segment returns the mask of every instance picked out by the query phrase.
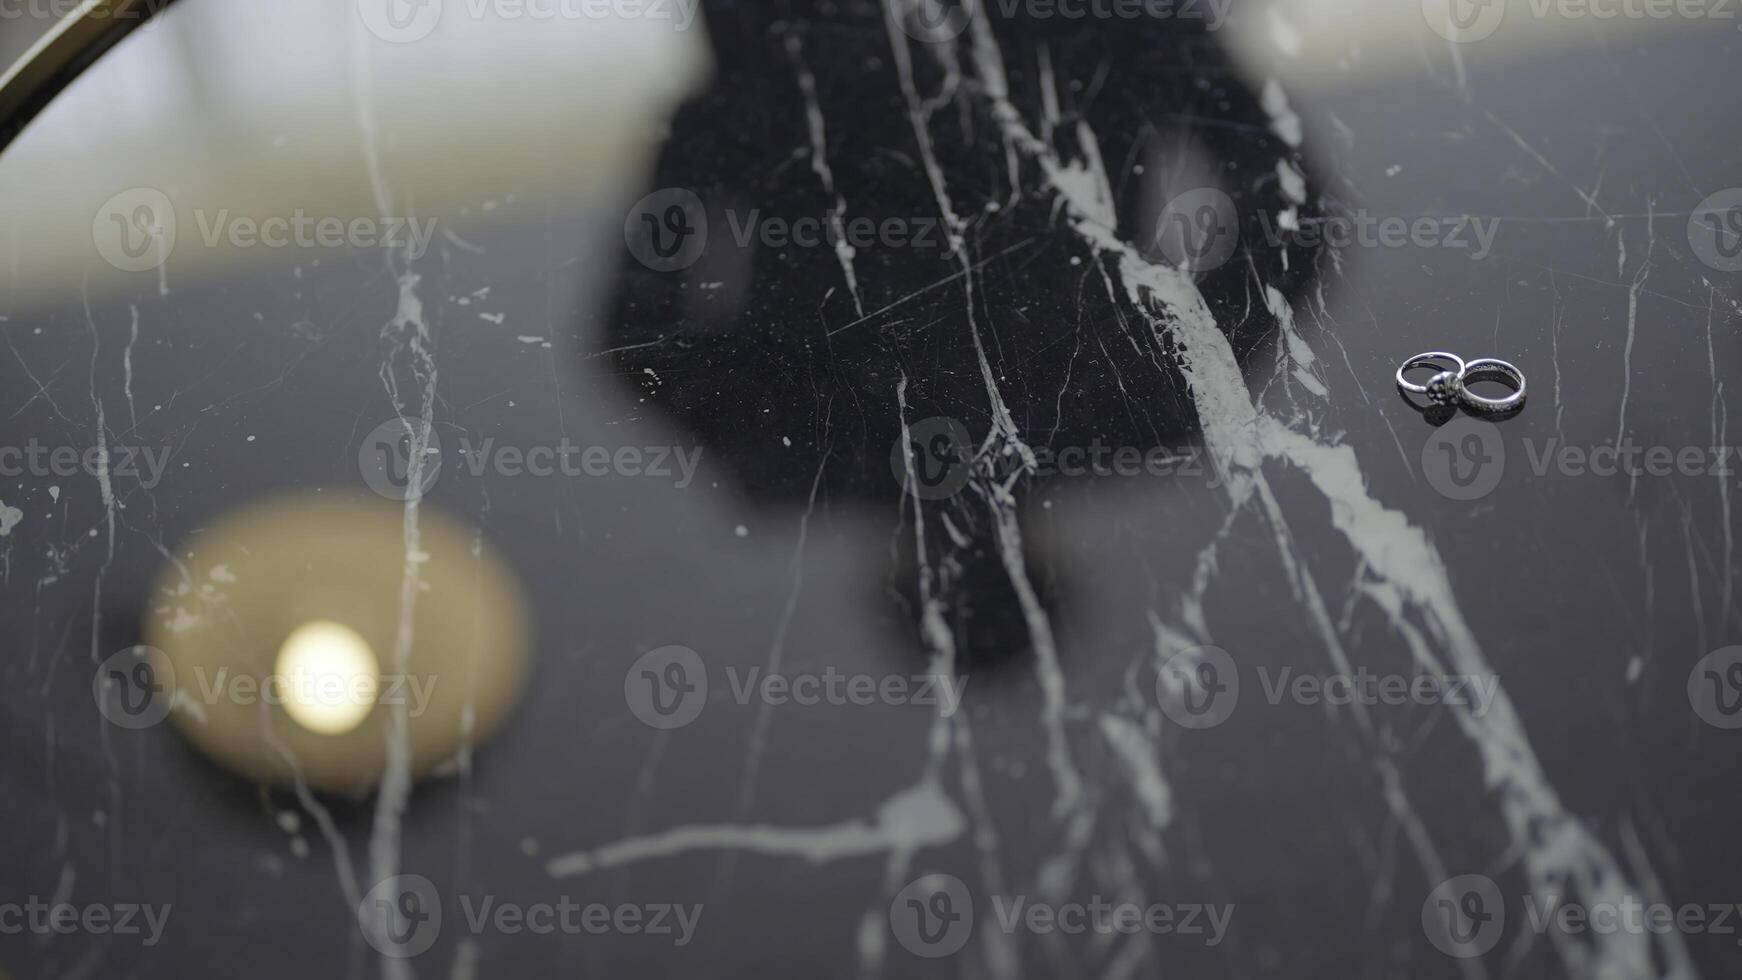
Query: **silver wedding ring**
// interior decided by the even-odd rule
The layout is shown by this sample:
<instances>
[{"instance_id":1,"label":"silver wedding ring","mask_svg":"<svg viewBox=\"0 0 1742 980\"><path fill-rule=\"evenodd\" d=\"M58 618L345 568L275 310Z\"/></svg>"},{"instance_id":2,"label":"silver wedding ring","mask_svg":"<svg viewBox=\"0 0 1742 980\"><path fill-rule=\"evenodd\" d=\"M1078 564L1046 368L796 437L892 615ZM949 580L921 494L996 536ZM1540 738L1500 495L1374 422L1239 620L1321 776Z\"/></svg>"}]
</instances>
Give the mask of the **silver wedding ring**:
<instances>
[{"instance_id":1,"label":"silver wedding ring","mask_svg":"<svg viewBox=\"0 0 1742 980\"><path fill-rule=\"evenodd\" d=\"M1493 358L1481 358L1467 362L1463 382L1459 388L1459 399L1465 407L1477 412L1494 413L1510 411L1523 404L1526 396L1526 383L1523 373L1511 363ZM1500 398L1490 398L1475 394L1468 389L1468 383L1480 380L1490 380L1503 382L1515 388L1512 392Z\"/></svg>"},{"instance_id":2,"label":"silver wedding ring","mask_svg":"<svg viewBox=\"0 0 1742 980\"><path fill-rule=\"evenodd\" d=\"M1430 351L1415 355L1404 362L1395 373L1399 389L1407 394L1424 395L1435 405L1458 405L1475 414L1498 414L1510 412L1522 406L1526 396L1526 382L1523 373L1511 363L1495 358L1481 358L1468 361L1448 352ZM1511 392L1498 398L1479 395L1469 390L1469 384L1476 381L1499 381L1513 388ZM1426 384L1410 382L1405 376L1407 371L1424 367L1441 369Z\"/></svg>"},{"instance_id":3,"label":"silver wedding ring","mask_svg":"<svg viewBox=\"0 0 1742 980\"><path fill-rule=\"evenodd\" d=\"M1466 372L1466 364L1460 356L1446 352L1431 351L1415 355L1407 360L1397 369L1396 380L1400 389L1410 394L1425 395L1429 390L1428 385L1414 383L1407 380L1405 372L1420 367L1432 367L1444 369L1443 365L1447 363L1456 365L1454 374L1461 376Z\"/></svg>"}]
</instances>

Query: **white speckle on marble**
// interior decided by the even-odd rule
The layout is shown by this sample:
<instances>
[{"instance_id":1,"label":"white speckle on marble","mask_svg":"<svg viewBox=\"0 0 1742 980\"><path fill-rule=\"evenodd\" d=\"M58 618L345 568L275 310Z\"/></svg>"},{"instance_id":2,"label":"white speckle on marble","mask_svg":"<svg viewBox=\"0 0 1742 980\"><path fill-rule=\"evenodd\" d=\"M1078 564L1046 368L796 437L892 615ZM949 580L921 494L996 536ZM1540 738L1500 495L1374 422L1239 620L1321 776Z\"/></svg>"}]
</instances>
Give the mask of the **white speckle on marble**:
<instances>
[{"instance_id":1,"label":"white speckle on marble","mask_svg":"<svg viewBox=\"0 0 1742 980\"><path fill-rule=\"evenodd\" d=\"M164 624L166 629L174 633L180 633L202 622L202 617L178 605L175 610L173 616Z\"/></svg>"},{"instance_id":2,"label":"white speckle on marble","mask_svg":"<svg viewBox=\"0 0 1742 980\"><path fill-rule=\"evenodd\" d=\"M1299 147L1303 139L1303 128L1301 119L1291 108L1283 88L1276 79L1272 78L1266 81L1261 97L1262 107L1271 118L1273 131L1291 147Z\"/></svg>"},{"instance_id":3,"label":"white speckle on marble","mask_svg":"<svg viewBox=\"0 0 1742 980\"><path fill-rule=\"evenodd\" d=\"M1304 204L1307 198L1305 176L1287 159L1278 159L1276 169L1281 187L1286 197L1295 204Z\"/></svg>"},{"instance_id":4,"label":"white speckle on marble","mask_svg":"<svg viewBox=\"0 0 1742 980\"><path fill-rule=\"evenodd\" d=\"M934 782L926 780L896 794L878 807L874 821L857 818L826 826L791 828L762 825L697 825L676 827L664 832L619 840L589 851L578 851L551 859L545 867L550 877L567 877L695 851L749 851L775 856L795 856L814 864L891 851L906 853L947 844L959 837L967 825L963 815Z\"/></svg>"}]
</instances>

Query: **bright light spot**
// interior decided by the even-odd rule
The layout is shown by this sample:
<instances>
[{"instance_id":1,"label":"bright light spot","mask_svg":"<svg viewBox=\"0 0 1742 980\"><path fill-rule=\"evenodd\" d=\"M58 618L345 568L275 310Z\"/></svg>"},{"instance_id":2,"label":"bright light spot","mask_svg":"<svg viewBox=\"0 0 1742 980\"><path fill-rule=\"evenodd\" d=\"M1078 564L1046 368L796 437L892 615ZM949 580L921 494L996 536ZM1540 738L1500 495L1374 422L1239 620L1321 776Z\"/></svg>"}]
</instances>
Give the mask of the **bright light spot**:
<instances>
[{"instance_id":1,"label":"bright light spot","mask_svg":"<svg viewBox=\"0 0 1742 980\"><path fill-rule=\"evenodd\" d=\"M314 621L298 627L286 639L279 652L275 667L275 681L280 688L281 702L289 715L304 727L319 734L338 735L356 728L373 710L379 687L379 665L368 643L351 628L332 621Z\"/></svg>"}]
</instances>

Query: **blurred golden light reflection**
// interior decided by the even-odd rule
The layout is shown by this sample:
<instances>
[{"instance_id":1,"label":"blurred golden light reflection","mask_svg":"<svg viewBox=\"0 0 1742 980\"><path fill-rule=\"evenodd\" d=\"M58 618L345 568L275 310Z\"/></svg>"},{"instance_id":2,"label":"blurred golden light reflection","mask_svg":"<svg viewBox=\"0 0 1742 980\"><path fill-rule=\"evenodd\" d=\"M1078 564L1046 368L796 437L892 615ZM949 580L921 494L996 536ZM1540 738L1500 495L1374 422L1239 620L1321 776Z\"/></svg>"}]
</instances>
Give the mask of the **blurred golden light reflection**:
<instances>
[{"instance_id":1,"label":"blurred golden light reflection","mask_svg":"<svg viewBox=\"0 0 1742 980\"><path fill-rule=\"evenodd\" d=\"M430 774L481 744L507 719L523 686L532 638L522 589L512 571L480 533L426 503L419 509L417 551L407 550L403 505L327 491L257 500L206 525L163 570L144 622L146 644L164 651L176 692L171 721L198 750L247 779L349 793L376 785L393 759L402 760L413 778Z\"/></svg>"},{"instance_id":2,"label":"blurred golden light reflection","mask_svg":"<svg viewBox=\"0 0 1742 980\"><path fill-rule=\"evenodd\" d=\"M332 621L314 621L299 627L288 636L278 654L275 673L283 689L283 702L286 712L304 727L321 734L338 735L356 728L368 715L374 705L379 686L379 664L369 644L351 628Z\"/></svg>"}]
</instances>

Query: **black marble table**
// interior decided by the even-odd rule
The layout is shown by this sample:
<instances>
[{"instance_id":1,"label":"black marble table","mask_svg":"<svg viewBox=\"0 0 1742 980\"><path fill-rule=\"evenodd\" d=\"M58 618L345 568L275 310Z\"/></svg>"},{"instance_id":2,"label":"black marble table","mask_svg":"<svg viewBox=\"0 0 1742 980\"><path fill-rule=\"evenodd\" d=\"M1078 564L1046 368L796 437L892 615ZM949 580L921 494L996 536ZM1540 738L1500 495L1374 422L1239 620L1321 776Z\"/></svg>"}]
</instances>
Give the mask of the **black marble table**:
<instances>
[{"instance_id":1,"label":"black marble table","mask_svg":"<svg viewBox=\"0 0 1742 980\"><path fill-rule=\"evenodd\" d=\"M661 131L650 171L572 194L479 177L424 247L285 247L214 274L182 274L195 223L163 265L118 277L96 250L62 283L0 272L0 445L22 449L0 483L0 977L232 976L1718 978L1742 972L1742 854L1733 843L1742 742L1735 379L1742 376L1742 213L1738 35L1725 24L1603 33L1579 24L1521 54L1501 42L1366 44L1318 76L1232 57L1223 32L1186 16L1044 18L990 4L964 23L856 1L818 5L712 3L703 10L713 73ZM223 770L165 724L135 730L106 721L91 695L98 665L138 643L192 534L250 502L316 489L455 520L515 570L534 630L528 688L501 732L414 785L339 794L256 784ZM1525 410L1499 421L1419 412L1396 393L1393 369L1423 349L1508 359L1529 377ZM331 168L394 206L396 116L357 129ZM32 904L168 909L156 933L26 926ZM361 926L357 907L408 878L433 891L396 947ZM441 468L427 486L409 486L392 432L428 418ZM608 88L530 93L502 74L503 113L531 100L624 98ZM228 202L193 185L169 189L179 214ZM0 157L0 176L54 118L54 105ZM125 90L110 55L78 84ZM0 271L28 258L33 241L12 233ZM166 16L196 23L213 0L185 0ZM242 192L290 178L240 172ZM219 596L249 582L193 583Z\"/></svg>"}]
</instances>

